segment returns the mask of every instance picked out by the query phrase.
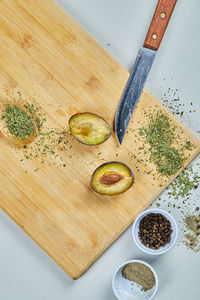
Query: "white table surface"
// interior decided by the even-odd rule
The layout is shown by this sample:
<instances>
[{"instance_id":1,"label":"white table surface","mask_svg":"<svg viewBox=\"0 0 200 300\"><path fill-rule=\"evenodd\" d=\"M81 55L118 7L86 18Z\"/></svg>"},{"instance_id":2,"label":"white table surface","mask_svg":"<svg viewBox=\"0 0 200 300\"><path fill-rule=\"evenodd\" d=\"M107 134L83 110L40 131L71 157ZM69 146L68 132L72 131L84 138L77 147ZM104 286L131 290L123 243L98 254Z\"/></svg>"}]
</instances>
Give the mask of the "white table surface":
<instances>
[{"instance_id":1,"label":"white table surface","mask_svg":"<svg viewBox=\"0 0 200 300\"><path fill-rule=\"evenodd\" d=\"M112 300L116 299L112 292L111 283L112 274L118 265L127 260L135 258L143 259L150 263L156 269L159 279L159 290L154 300L200 300L200 254L196 254L182 245L176 246L168 253L160 257L152 258L145 255L136 248L132 241L130 228L94 263L80 279L73 281L12 221L0 210L0 300L7 300L87 300ZM152 68L146 86L157 98L161 99L169 87L173 89L178 88L178 93L184 106L185 115L180 119L196 134L200 127L199 121L200 117L200 35L199 15L200 9L200 0L179 0L171 21ZM57 0L57 2L112 55L125 67L130 70L133 64L138 49L142 44L153 14L157 1L153 0ZM198 201L199 189L191 197L191 201ZM164 200L167 196L166 192L162 194L161 208L165 208ZM190 109L190 102L193 102L194 113L187 113ZM172 214L178 219L182 218L177 212L172 210ZM196 159L193 165L198 168Z\"/></svg>"}]
</instances>

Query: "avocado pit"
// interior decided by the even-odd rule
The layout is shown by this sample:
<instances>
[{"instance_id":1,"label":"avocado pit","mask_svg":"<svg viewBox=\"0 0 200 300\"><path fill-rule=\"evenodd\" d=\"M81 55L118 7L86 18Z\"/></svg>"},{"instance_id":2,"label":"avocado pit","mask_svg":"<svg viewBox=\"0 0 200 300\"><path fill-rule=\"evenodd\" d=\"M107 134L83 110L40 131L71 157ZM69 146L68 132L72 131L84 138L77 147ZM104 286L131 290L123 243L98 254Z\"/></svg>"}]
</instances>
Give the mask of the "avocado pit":
<instances>
[{"instance_id":1,"label":"avocado pit","mask_svg":"<svg viewBox=\"0 0 200 300\"><path fill-rule=\"evenodd\" d=\"M118 182L124 178L124 176L119 173L115 172L108 172L106 173L100 177L100 181L102 184L109 185L114 184Z\"/></svg>"}]
</instances>

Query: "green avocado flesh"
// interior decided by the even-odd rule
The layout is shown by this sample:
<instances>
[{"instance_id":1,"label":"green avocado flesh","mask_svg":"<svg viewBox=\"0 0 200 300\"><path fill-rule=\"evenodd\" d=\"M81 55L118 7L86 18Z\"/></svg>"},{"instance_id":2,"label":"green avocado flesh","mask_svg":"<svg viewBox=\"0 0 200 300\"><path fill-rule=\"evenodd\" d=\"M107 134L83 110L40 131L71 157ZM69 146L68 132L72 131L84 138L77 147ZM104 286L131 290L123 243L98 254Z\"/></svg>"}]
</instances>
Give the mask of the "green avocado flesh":
<instances>
[{"instance_id":1,"label":"green avocado flesh","mask_svg":"<svg viewBox=\"0 0 200 300\"><path fill-rule=\"evenodd\" d=\"M122 163L118 162L109 162L111 163L106 163L98 167L94 172L92 176L91 182L91 186L94 191L100 194L107 195L115 195L120 194L128 190L132 185L134 181L134 177L129 167Z\"/></svg>"},{"instance_id":2,"label":"green avocado flesh","mask_svg":"<svg viewBox=\"0 0 200 300\"><path fill-rule=\"evenodd\" d=\"M76 139L82 143L89 145L96 145L100 144L104 142L110 137L111 133L111 128L110 126L104 119L97 115L92 113L79 113L72 116L69 121L69 125L71 133Z\"/></svg>"}]
</instances>

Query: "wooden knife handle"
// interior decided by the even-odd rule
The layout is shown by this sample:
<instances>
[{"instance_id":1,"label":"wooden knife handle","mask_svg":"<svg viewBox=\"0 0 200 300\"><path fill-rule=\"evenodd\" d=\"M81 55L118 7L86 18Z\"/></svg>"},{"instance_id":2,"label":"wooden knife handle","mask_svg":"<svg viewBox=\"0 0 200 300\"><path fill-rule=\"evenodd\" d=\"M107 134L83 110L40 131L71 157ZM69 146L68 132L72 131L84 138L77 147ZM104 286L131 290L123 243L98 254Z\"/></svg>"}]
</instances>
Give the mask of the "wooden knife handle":
<instances>
[{"instance_id":1,"label":"wooden knife handle","mask_svg":"<svg viewBox=\"0 0 200 300\"><path fill-rule=\"evenodd\" d=\"M150 26L144 43L144 47L149 48L153 50L158 50L159 47L167 27L169 21L177 1L178 0L159 0L156 9Z\"/></svg>"}]
</instances>

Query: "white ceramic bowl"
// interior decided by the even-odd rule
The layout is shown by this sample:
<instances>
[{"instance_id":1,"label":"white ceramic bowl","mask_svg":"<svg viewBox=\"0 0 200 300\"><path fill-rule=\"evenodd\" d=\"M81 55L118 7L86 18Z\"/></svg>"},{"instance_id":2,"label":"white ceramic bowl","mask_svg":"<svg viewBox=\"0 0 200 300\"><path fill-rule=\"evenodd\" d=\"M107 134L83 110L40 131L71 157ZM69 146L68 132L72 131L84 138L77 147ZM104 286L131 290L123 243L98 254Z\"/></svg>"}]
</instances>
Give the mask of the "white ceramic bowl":
<instances>
[{"instance_id":1,"label":"white ceramic bowl","mask_svg":"<svg viewBox=\"0 0 200 300\"><path fill-rule=\"evenodd\" d=\"M152 300L155 295L157 291L158 287L158 280L157 275L155 271L150 265L143 261L137 260L131 260L125 262L121 265L118 267L113 276L112 281L112 285L113 291L118 300ZM129 263L133 263L136 262L146 265L153 273L155 277L155 286L150 290L145 292L143 291L138 287L134 285L134 283L122 277L122 273L121 272L124 266L128 264Z\"/></svg>"},{"instance_id":2,"label":"white ceramic bowl","mask_svg":"<svg viewBox=\"0 0 200 300\"><path fill-rule=\"evenodd\" d=\"M167 212L163 210L159 209L148 209L140 214L135 220L132 227L132 233L133 239L135 243L138 247L139 249L148 254L155 255L159 255L164 253L170 250L174 245L177 239L178 235L178 229L177 224L174 218ZM171 239L170 243L169 243L157 250L153 249L147 247L141 243L138 235L140 222L143 218L144 217L150 213L158 213L163 215L170 221L173 232L171 234Z\"/></svg>"}]
</instances>

